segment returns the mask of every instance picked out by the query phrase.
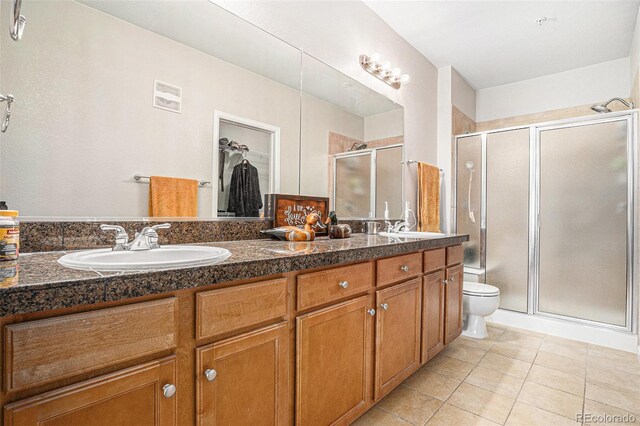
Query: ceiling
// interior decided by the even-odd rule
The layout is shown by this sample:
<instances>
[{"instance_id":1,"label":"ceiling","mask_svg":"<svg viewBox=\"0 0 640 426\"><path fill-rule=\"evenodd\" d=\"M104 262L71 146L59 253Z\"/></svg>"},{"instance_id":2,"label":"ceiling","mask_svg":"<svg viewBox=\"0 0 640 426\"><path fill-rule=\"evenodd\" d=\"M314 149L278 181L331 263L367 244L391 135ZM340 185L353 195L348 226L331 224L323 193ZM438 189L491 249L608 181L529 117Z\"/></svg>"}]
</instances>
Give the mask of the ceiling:
<instances>
[{"instance_id":1,"label":"ceiling","mask_svg":"<svg viewBox=\"0 0 640 426\"><path fill-rule=\"evenodd\" d=\"M437 67L451 65L477 90L569 70L629 56L640 0L575 1L399 1L363 0L368 6ZM546 21L540 26L535 20L546 16Z\"/></svg>"}]
</instances>

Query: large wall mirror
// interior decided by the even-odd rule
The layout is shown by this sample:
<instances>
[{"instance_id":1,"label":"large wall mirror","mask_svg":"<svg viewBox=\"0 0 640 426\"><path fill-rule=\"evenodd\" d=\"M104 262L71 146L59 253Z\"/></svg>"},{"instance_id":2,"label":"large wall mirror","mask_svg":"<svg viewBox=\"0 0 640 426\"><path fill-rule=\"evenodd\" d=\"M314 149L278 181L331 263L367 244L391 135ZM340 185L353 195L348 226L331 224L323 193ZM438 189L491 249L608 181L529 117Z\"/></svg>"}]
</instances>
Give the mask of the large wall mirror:
<instances>
[{"instance_id":1,"label":"large wall mirror","mask_svg":"<svg viewBox=\"0 0 640 426\"><path fill-rule=\"evenodd\" d=\"M300 92L300 51L208 1L118 1L24 0L23 11L29 21L22 40L17 43L9 38L9 7L2 7L0 83L3 89L16 96L10 129L1 137L1 198L27 216L75 216L148 217L149 179L133 177L154 175L194 179L204 182L198 189L198 217L235 216L228 209L232 170L244 160L258 168L262 194L274 190L287 193L298 193L298 161L283 164L280 158L299 158ZM219 143L226 139L234 144Z\"/></svg>"},{"instance_id":2,"label":"large wall mirror","mask_svg":"<svg viewBox=\"0 0 640 426\"><path fill-rule=\"evenodd\" d=\"M149 217L149 176L165 176L198 180L197 217L261 217L265 211L259 204L267 193L301 194L330 197L342 217L380 216L380 201L388 200L393 212L400 210L401 198L402 109L394 103L286 43L207 0L188 1L24 0L22 11L29 21L22 40L16 43L9 36L9 6L0 9L0 89L15 96L9 129L0 136L0 198L24 217L134 218ZM256 199L251 208L237 208L237 172L252 168L259 191L250 194ZM359 156L368 156L368 165Z\"/></svg>"},{"instance_id":3,"label":"large wall mirror","mask_svg":"<svg viewBox=\"0 0 640 426\"><path fill-rule=\"evenodd\" d=\"M307 54L302 55L302 105L300 181L300 193L330 197L330 204L340 217L350 218L383 217L387 201L390 218L399 218L401 213L402 195L403 121L403 107Z\"/></svg>"}]
</instances>

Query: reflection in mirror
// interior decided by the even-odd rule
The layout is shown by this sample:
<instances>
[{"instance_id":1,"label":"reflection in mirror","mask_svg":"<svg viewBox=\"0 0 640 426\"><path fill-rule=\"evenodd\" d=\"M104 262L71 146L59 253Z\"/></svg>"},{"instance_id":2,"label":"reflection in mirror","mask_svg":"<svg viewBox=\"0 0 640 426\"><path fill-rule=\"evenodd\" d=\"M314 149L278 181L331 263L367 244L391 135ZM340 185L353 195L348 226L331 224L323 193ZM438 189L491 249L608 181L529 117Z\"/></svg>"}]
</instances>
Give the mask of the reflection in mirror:
<instances>
[{"instance_id":1,"label":"reflection in mirror","mask_svg":"<svg viewBox=\"0 0 640 426\"><path fill-rule=\"evenodd\" d=\"M16 96L10 129L2 137L0 145L0 198L25 216L149 217L149 179L134 180L134 175L195 179L211 183L197 188L197 216L204 218L218 216L260 216L259 205L267 192L297 193L300 122L300 51L206 0L182 2L52 0L23 2L23 12L29 16L29 29L19 44L9 40L9 7L1 7L0 44L2 88ZM234 168L249 163L259 192L238 185L233 192Z\"/></svg>"},{"instance_id":2,"label":"reflection in mirror","mask_svg":"<svg viewBox=\"0 0 640 426\"><path fill-rule=\"evenodd\" d=\"M385 97L308 55L303 54L302 65L302 118L301 131L300 194L330 197L332 207L340 218L384 217L385 202L389 202L389 218L399 218L401 214L402 190L403 108Z\"/></svg>"}]
</instances>

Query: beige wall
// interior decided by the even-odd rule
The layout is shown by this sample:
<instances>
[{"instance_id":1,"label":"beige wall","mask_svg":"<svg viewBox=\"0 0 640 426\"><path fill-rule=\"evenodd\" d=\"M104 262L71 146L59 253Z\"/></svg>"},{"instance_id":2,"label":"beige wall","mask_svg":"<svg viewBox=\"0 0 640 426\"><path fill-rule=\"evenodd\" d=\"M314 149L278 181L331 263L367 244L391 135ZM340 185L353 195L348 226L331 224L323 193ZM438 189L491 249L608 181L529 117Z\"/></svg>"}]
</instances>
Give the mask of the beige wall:
<instances>
[{"instance_id":1,"label":"beige wall","mask_svg":"<svg viewBox=\"0 0 640 426\"><path fill-rule=\"evenodd\" d=\"M7 30L1 33L3 60L0 66L3 87L10 87L16 99L10 131L3 135L1 146L1 194L11 207L21 211L21 215L146 216L148 185L133 182L134 173L162 175L209 180L214 184L199 190L199 216L211 216L211 196L216 193L216 178L213 174L213 110L218 110L281 127L281 191L287 193L298 193L299 118L300 95L297 91L158 35L74 2L30 1L28 30L20 44L10 41ZM183 107L181 115L152 107L153 82L157 79L181 87L183 91ZM2 23L9 22L7 8L2 9Z\"/></svg>"},{"instance_id":2,"label":"beige wall","mask_svg":"<svg viewBox=\"0 0 640 426\"><path fill-rule=\"evenodd\" d=\"M437 162L437 68L430 62L363 3L359 1L235 1L215 0L218 4L277 36L396 102L404 107L405 158L425 161L433 163ZM378 52L387 60L411 76L411 83L399 90L394 89L365 72L358 63L359 55ZM404 197L415 206L417 190L415 169L405 167L404 172Z\"/></svg>"},{"instance_id":3,"label":"beige wall","mask_svg":"<svg viewBox=\"0 0 640 426\"><path fill-rule=\"evenodd\" d=\"M403 135L403 125L404 118L402 108L365 117L364 120L364 141L366 142L395 137Z\"/></svg>"},{"instance_id":4,"label":"beige wall","mask_svg":"<svg viewBox=\"0 0 640 426\"><path fill-rule=\"evenodd\" d=\"M304 142L301 146L301 156L300 191L301 195L329 197L330 173L327 158L329 151L329 133L334 132L362 142L364 135L364 122L363 118L340 109L330 103L303 92L302 97L302 131L301 138Z\"/></svg>"},{"instance_id":5,"label":"beige wall","mask_svg":"<svg viewBox=\"0 0 640 426\"><path fill-rule=\"evenodd\" d=\"M629 57L601 63L531 79L493 87L480 89L477 93L476 120L479 122L539 113L601 102L614 97L625 98L629 96L631 76L629 72Z\"/></svg>"}]
</instances>

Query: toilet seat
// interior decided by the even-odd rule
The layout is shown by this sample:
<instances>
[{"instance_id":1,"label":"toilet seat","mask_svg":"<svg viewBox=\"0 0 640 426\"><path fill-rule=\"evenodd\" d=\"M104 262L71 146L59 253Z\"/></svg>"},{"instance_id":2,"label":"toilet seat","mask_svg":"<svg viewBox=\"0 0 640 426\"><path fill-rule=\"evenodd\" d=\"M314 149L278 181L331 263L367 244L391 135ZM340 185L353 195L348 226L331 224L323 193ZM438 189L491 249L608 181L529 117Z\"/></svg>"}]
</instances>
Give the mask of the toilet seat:
<instances>
[{"instance_id":1,"label":"toilet seat","mask_svg":"<svg viewBox=\"0 0 640 426\"><path fill-rule=\"evenodd\" d=\"M477 283L473 282L466 282L466 280L463 284L463 294L465 295L479 297L494 297L500 295L500 291L497 287L486 284Z\"/></svg>"}]
</instances>

